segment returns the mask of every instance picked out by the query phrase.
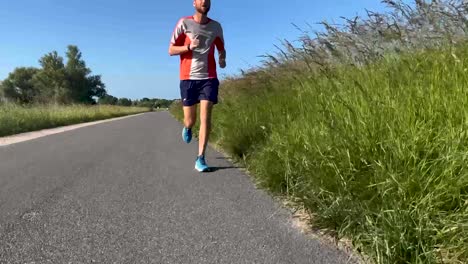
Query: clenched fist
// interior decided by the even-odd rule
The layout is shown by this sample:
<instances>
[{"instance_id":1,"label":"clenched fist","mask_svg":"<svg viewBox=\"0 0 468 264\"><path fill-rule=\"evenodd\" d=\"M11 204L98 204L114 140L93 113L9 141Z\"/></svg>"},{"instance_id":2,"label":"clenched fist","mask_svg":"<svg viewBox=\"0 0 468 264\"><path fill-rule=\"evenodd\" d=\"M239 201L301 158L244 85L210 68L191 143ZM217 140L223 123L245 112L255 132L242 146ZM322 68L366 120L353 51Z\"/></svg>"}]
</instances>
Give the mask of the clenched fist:
<instances>
[{"instance_id":1,"label":"clenched fist","mask_svg":"<svg viewBox=\"0 0 468 264\"><path fill-rule=\"evenodd\" d=\"M189 45L189 49L192 50L196 49L199 45L199 40L198 38L194 38Z\"/></svg>"},{"instance_id":2,"label":"clenched fist","mask_svg":"<svg viewBox=\"0 0 468 264\"><path fill-rule=\"evenodd\" d=\"M226 66L226 60L225 59L221 59L220 57L219 62L220 69L221 68L225 68Z\"/></svg>"}]
</instances>

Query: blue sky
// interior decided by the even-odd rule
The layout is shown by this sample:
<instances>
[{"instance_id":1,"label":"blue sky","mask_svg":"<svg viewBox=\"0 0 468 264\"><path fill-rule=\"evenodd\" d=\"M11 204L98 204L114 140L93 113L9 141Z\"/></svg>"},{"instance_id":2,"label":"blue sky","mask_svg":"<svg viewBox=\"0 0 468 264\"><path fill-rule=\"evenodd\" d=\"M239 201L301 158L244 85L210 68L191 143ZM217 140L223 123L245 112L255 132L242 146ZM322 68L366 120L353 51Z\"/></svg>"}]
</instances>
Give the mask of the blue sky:
<instances>
[{"instance_id":1,"label":"blue sky","mask_svg":"<svg viewBox=\"0 0 468 264\"><path fill-rule=\"evenodd\" d=\"M38 58L55 49L61 56L65 56L66 47L70 44L77 45L83 53L83 58L94 73L101 75L109 93L117 97L127 97L133 99L139 99L145 97L174 99L179 97L179 58L168 56L168 45L173 28L180 17L194 14L192 0L140 0L136 1L112 0L0 0L0 80L5 78L15 67L24 66L39 67ZM237 73L242 70L259 64L258 56L275 50L273 44L279 44L279 39L296 40L300 34L290 23L306 28L308 23L321 30L315 23L325 20L340 22L339 16L350 17L364 14L365 9L381 12L385 7L377 0L330 0L326 1L306 0L281 1L277 0L212 0L212 8L209 16L223 24L227 53L228 68L217 71L220 77Z\"/></svg>"}]
</instances>

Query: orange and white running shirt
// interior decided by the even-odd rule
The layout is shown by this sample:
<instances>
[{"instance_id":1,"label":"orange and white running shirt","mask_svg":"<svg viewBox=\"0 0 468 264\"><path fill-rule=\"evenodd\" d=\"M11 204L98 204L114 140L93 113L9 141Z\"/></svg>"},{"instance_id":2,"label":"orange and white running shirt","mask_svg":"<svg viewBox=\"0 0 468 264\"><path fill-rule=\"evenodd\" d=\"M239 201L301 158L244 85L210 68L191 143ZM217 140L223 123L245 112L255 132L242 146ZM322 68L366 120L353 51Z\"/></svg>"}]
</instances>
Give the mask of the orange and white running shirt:
<instances>
[{"instance_id":1,"label":"orange and white running shirt","mask_svg":"<svg viewBox=\"0 0 468 264\"><path fill-rule=\"evenodd\" d=\"M199 46L192 51L181 54L180 77L181 80L199 80L217 78L215 55L215 45L219 52L224 51L224 44L223 31L221 25L217 21L209 19L207 23L201 24L195 21L193 17L183 17L177 24L172 36L171 43L176 46L186 46L191 43L192 39L197 38L199 41Z\"/></svg>"}]
</instances>

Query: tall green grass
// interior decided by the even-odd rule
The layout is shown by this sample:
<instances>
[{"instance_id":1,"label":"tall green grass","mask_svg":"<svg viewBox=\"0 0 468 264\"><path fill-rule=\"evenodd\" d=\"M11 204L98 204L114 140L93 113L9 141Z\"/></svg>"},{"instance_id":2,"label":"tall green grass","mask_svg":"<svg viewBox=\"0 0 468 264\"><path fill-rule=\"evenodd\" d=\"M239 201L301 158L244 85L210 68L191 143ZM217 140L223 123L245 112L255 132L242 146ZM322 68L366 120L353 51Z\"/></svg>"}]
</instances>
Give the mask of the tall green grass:
<instances>
[{"instance_id":1,"label":"tall green grass","mask_svg":"<svg viewBox=\"0 0 468 264\"><path fill-rule=\"evenodd\" d=\"M150 111L150 108L134 107L108 106L107 105L95 106L74 105L68 106L57 106L53 105L47 106L21 106L14 104L0 104L0 136L5 136L25 132L73 124L111 118Z\"/></svg>"},{"instance_id":2,"label":"tall green grass","mask_svg":"<svg viewBox=\"0 0 468 264\"><path fill-rule=\"evenodd\" d=\"M283 68L280 72L257 71L222 83L221 103L215 107L212 141L246 165L261 185L276 193L287 195L307 208L313 216L315 226L334 231L339 238L351 238L355 248L369 256L377 263L468 263L468 55L468 45L454 49L436 50L385 58L366 67L338 66L331 70L314 73ZM171 111L181 119L180 105L174 105Z\"/></svg>"}]
</instances>

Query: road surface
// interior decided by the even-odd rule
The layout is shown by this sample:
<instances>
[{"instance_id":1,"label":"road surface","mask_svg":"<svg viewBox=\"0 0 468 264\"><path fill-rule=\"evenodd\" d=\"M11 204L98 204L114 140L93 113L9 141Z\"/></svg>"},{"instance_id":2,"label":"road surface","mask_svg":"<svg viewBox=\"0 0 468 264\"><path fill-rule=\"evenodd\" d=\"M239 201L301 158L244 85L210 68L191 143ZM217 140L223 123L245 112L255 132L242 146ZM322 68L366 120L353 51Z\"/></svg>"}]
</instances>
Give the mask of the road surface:
<instances>
[{"instance_id":1,"label":"road surface","mask_svg":"<svg viewBox=\"0 0 468 264\"><path fill-rule=\"evenodd\" d=\"M0 147L0 263L250 263L347 263L348 256L335 248L306 237L293 227L290 213L263 191L255 188L250 178L214 150L208 149L207 158L210 165L217 167L217 171L207 174L200 174L193 169L197 147L197 140L188 145L182 142L180 134L181 125L166 112L155 112L69 131L7 146Z\"/></svg>"}]
</instances>

